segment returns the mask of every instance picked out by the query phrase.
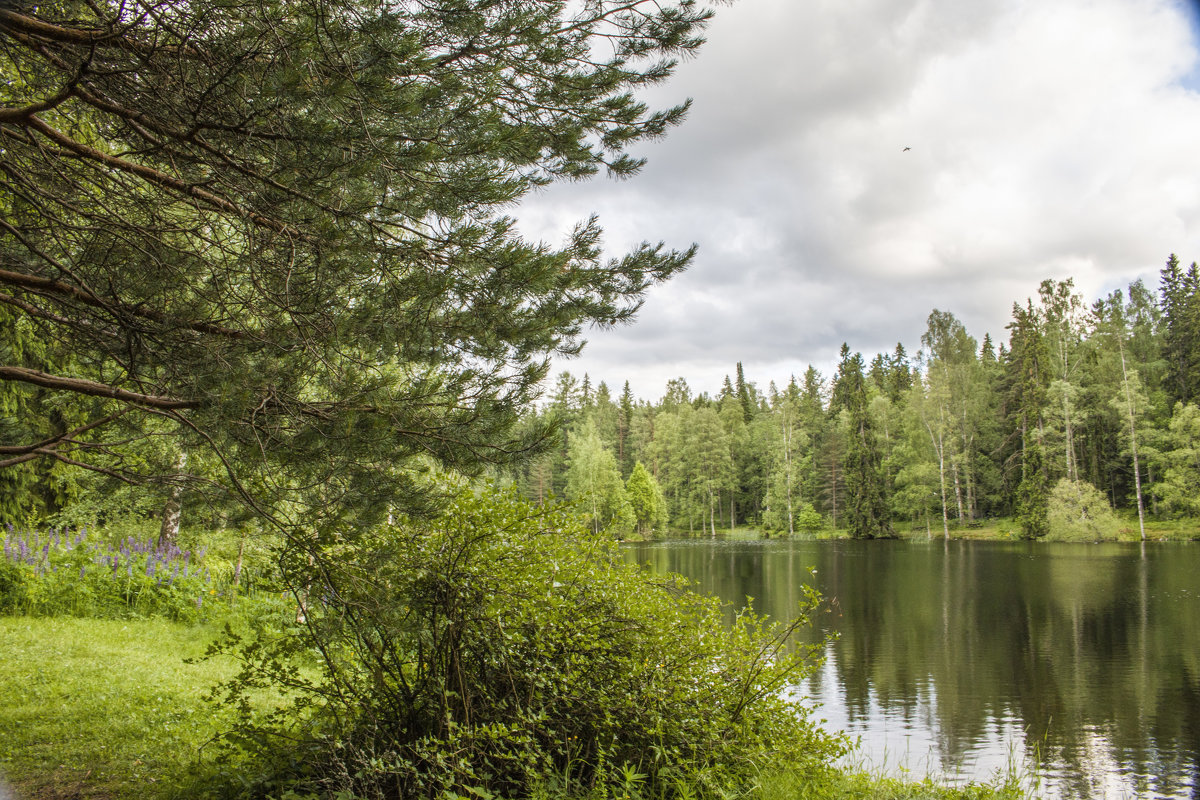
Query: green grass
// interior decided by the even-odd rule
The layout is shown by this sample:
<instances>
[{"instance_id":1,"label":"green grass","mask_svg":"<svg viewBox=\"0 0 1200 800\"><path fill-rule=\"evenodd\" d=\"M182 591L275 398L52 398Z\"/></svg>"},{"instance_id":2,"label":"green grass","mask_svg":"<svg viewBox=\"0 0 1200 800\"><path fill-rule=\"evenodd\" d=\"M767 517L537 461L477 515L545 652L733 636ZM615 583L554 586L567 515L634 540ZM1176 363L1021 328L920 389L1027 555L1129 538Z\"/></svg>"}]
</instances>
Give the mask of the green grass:
<instances>
[{"instance_id":1,"label":"green grass","mask_svg":"<svg viewBox=\"0 0 1200 800\"><path fill-rule=\"evenodd\" d=\"M58 798L160 798L175 794L189 766L195 763L201 748L220 727L220 718L200 700L203 693L233 667L213 661L185 665L183 659L200 656L217 632L212 628L187 626L162 620L116 621L95 619L0 617L0 698L0 768L21 797L36 800Z\"/></svg>"},{"instance_id":2,"label":"green grass","mask_svg":"<svg viewBox=\"0 0 1200 800\"><path fill-rule=\"evenodd\" d=\"M201 699L206 690L233 671L230 663L213 660L190 664L183 660L201 656L218 629L156 620L118 621L97 619L0 617L0 758L0 770L24 800L156 800L188 796L204 746L222 727L223 718ZM850 769L815 785L805 776L784 772L764 776L747 800L1015 800L1028 797L1011 778L994 786L945 787L929 780L918 783Z\"/></svg>"},{"instance_id":3,"label":"green grass","mask_svg":"<svg viewBox=\"0 0 1200 800\"><path fill-rule=\"evenodd\" d=\"M891 777L872 772L850 770L835 774L832 778L815 785L787 771L763 776L755 800L1027 800L1033 796L1015 776L993 784L972 783L962 786L946 786L929 779L918 782Z\"/></svg>"}]
</instances>

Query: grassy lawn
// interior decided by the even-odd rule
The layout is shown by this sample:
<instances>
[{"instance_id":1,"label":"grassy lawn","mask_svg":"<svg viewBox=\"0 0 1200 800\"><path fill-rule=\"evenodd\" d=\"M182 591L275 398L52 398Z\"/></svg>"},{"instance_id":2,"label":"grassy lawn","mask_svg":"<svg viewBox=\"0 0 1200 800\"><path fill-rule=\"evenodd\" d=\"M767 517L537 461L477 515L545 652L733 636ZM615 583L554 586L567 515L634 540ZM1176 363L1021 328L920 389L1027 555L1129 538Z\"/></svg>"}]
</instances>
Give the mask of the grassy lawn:
<instances>
[{"instance_id":1,"label":"grassy lawn","mask_svg":"<svg viewBox=\"0 0 1200 800\"><path fill-rule=\"evenodd\" d=\"M222 728L223 717L201 700L204 691L232 671L231 664L214 661L186 664L184 659L200 656L217 632L215 627L192 627L160 620L123 621L65 618L0 617L0 698L0 770L24 800L154 800L190 796L189 783L205 743ZM785 772L767 777L749 797L758 800L783 800L873 798L881 800L974 800L978 798L1015 798L1028 796L1012 785L949 788L929 782L915 783L850 771L817 786Z\"/></svg>"},{"instance_id":2,"label":"grassy lawn","mask_svg":"<svg viewBox=\"0 0 1200 800\"><path fill-rule=\"evenodd\" d=\"M19 797L35 800L58 798L158 798L177 794L188 767L196 762L200 749L220 727L220 718L200 699L203 692L232 668L214 661L184 664L184 658L200 656L217 631L207 627L191 627L160 620L123 621L65 618L0 617L0 771L16 789Z\"/></svg>"}]
</instances>

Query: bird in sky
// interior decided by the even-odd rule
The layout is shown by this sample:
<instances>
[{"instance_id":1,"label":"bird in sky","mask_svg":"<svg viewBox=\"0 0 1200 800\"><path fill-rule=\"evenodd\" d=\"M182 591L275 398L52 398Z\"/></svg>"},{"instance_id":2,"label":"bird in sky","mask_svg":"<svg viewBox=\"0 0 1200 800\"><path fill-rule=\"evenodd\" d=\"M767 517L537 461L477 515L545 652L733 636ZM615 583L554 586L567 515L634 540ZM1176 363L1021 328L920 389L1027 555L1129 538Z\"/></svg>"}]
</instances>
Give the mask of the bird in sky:
<instances>
[{"instance_id":1,"label":"bird in sky","mask_svg":"<svg viewBox=\"0 0 1200 800\"><path fill-rule=\"evenodd\" d=\"M910 149L912 148L907 146L903 148L902 152L906 152L912 150Z\"/></svg>"}]
</instances>

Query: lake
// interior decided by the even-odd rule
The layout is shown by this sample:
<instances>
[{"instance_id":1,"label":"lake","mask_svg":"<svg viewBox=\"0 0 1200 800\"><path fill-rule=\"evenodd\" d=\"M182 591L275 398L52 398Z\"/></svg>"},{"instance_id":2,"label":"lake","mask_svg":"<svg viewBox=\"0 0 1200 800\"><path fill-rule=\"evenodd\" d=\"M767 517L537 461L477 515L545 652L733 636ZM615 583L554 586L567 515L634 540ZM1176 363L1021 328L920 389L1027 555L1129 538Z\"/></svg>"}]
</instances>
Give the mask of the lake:
<instances>
[{"instance_id":1,"label":"lake","mask_svg":"<svg viewBox=\"0 0 1200 800\"><path fill-rule=\"evenodd\" d=\"M827 602L809 635L838 634L821 667L797 689L822 706L818 717L862 740L855 758L869 768L958 782L988 779L1011 766L1037 779L1039 796L1065 798L1200 798L1200 543L1078 544L952 541L753 541L687 540L626 545L627 559L684 575L731 604L730 614L750 596L756 609L778 619L794 618L805 582L819 589Z\"/></svg>"}]
</instances>

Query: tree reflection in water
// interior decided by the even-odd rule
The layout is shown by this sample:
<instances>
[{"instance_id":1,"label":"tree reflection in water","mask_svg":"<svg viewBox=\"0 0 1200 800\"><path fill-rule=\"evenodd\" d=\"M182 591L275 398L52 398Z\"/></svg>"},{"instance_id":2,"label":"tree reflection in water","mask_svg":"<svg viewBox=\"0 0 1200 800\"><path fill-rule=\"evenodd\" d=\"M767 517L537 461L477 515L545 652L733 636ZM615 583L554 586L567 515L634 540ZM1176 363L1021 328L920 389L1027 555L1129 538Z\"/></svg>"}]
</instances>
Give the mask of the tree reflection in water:
<instances>
[{"instance_id":1,"label":"tree reflection in water","mask_svg":"<svg viewBox=\"0 0 1200 800\"><path fill-rule=\"evenodd\" d=\"M625 554L658 570L679 572L731 603L729 615L750 596L757 609L782 619L795 613L804 583L813 583L830 602L811 637L839 632L824 667L799 690L823 703L822 714L831 724L863 737L859 756L872 766L895 767L962 780L987 779L1011 763L1028 770L1036 761L1044 796L1200 798L1200 546L1191 543L1075 544L949 541L713 542L688 541L630 545Z\"/></svg>"}]
</instances>

